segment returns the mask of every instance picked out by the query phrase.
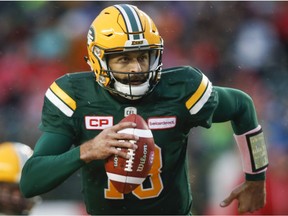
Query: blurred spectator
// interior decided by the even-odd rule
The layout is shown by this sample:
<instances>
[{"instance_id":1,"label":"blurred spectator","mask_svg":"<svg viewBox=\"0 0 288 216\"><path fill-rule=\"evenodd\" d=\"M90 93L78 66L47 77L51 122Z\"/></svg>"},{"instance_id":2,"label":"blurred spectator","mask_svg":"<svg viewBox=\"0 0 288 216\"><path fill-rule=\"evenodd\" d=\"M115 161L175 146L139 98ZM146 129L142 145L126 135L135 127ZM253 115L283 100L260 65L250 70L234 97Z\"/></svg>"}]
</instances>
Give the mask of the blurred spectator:
<instances>
[{"instance_id":1,"label":"blurred spectator","mask_svg":"<svg viewBox=\"0 0 288 216\"><path fill-rule=\"evenodd\" d=\"M239 27L239 32L236 39L235 44L233 52L234 54L235 64L240 67L249 71L258 72L261 67L264 67L274 60L274 56L275 50L278 44L275 30L272 25L269 25L267 21L252 19L248 22L244 22L243 25Z\"/></svg>"},{"instance_id":2,"label":"blurred spectator","mask_svg":"<svg viewBox=\"0 0 288 216\"><path fill-rule=\"evenodd\" d=\"M20 143L12 142L4 142L0 144L0 214L7 215L28 215L36 203L39 202L40 197L36 197L29 199L24 198L21 193L19 187L19 182L21 174L22 169L24 164L32 154L32 149L28 146L24 144Z\"/></svg>"}]
</instances>

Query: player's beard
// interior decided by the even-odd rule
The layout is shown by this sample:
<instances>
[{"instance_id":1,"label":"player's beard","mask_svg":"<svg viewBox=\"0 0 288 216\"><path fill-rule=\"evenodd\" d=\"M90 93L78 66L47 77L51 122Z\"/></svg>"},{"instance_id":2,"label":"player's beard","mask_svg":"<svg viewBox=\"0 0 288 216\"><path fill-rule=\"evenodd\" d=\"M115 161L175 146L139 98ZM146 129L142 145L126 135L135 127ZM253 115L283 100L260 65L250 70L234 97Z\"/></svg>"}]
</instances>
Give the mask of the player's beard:
<instances>
[{"instance_id":1,"label":"player's beard","mask_svg":"<svg viewBox=\"0 0 288 216\"><path fill-rule=\"evenodd\" d=\"M115 79L123 84L139 85L147 81L149 74L149 72L136 72L124 73L126 75L120 78L120 77L117 75L121 73L122 75L124 74L120 72L113 72L113 75Z\"/></svg>"}]
</instances>

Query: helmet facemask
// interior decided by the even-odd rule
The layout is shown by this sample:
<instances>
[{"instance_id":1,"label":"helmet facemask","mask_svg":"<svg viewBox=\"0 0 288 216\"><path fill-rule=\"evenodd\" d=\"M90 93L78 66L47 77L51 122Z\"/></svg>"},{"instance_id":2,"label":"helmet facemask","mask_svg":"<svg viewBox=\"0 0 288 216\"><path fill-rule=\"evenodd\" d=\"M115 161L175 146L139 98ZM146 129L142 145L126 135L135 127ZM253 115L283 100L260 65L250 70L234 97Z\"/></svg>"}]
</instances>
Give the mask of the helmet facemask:
<instances>
[{"instance_id":1,"label":"helmet facemask","mask_svg":"<svg viewBox=\"0 0 288 216\"><path fill-rule=\"evenodd\" d=\"M108 66L108 70L104 72L109 74L111 79L110 88L109 90L121 96L131 100L135 100L140 98L152 91L152 90L158 82L160 78L161 63L159 66L159 55L157 55L158 50L149 50L148 54L149 56L149 67L148 71L138 72L119 72L111 70ZM118 75L124 76L125 78L120 80Z\"/></svg>"}]
</instances>

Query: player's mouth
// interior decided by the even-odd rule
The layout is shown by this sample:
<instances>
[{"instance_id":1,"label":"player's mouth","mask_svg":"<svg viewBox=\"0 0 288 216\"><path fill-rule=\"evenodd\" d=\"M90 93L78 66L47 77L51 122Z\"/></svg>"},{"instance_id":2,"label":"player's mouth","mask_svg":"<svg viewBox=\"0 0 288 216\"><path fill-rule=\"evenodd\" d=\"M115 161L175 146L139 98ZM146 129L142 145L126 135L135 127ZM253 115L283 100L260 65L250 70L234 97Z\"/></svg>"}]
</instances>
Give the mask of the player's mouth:
<instances>
[{"instance_id":1,"label":"player's mouth","mask_svg":"<svg viewBox=\"0 0 288 216\"><path fill-rule=\"evenodd\" d=\"M146 80L141 80L143 81L130 81L129 84L132 85L139 85L143 84Z\"/></svg>"},{"instance_id":2,"label":"player's mouth","mask_svg":"<svg viewBox=\"0 0 288 216\"><path fill-rule=\"evenodd\" d=\"M127 79L123 79L119 80L119 79L117 80L124 84L136 85L140 85L147 81L147 78L142 76L143 77L138 77L139 76L135 77L130 77L130 80L129 78Z\"/></svg>"}]
</instances>

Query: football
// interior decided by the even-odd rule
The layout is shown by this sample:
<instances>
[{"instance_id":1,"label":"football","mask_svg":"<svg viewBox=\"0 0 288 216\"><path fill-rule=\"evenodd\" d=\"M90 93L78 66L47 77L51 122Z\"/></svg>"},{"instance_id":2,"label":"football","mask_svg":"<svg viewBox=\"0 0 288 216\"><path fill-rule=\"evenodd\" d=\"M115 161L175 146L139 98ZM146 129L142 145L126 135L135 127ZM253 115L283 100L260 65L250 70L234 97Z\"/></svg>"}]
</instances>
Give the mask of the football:
<instances>
[{"instance_id":1,"label":"football","mask_svg":"<svg viewBox=\"0 0 288 216\"><path fill-rule=\"evenodd\" d=\"M135 114L131 114L120 121L123 122L134 122L137 124L136 128L127 128L117 132L120 133L125 133L138 135L139 139L136 143L139 147L135 150L129 149L121 149L121 151L125 151L131 156L130 159L126 159L118 156L119 155L113 155L106 159L105 165L105 169L108 177L115 188L121 193L125 194L129 193L139 186L145 179L148 175L153 163L154 157L154 145L155 145L152 133L144 119L139 115ZM129 142L133 142L132 140ZM121 142L121 140L118 141Z\"/></svg>"}]
</instances>

